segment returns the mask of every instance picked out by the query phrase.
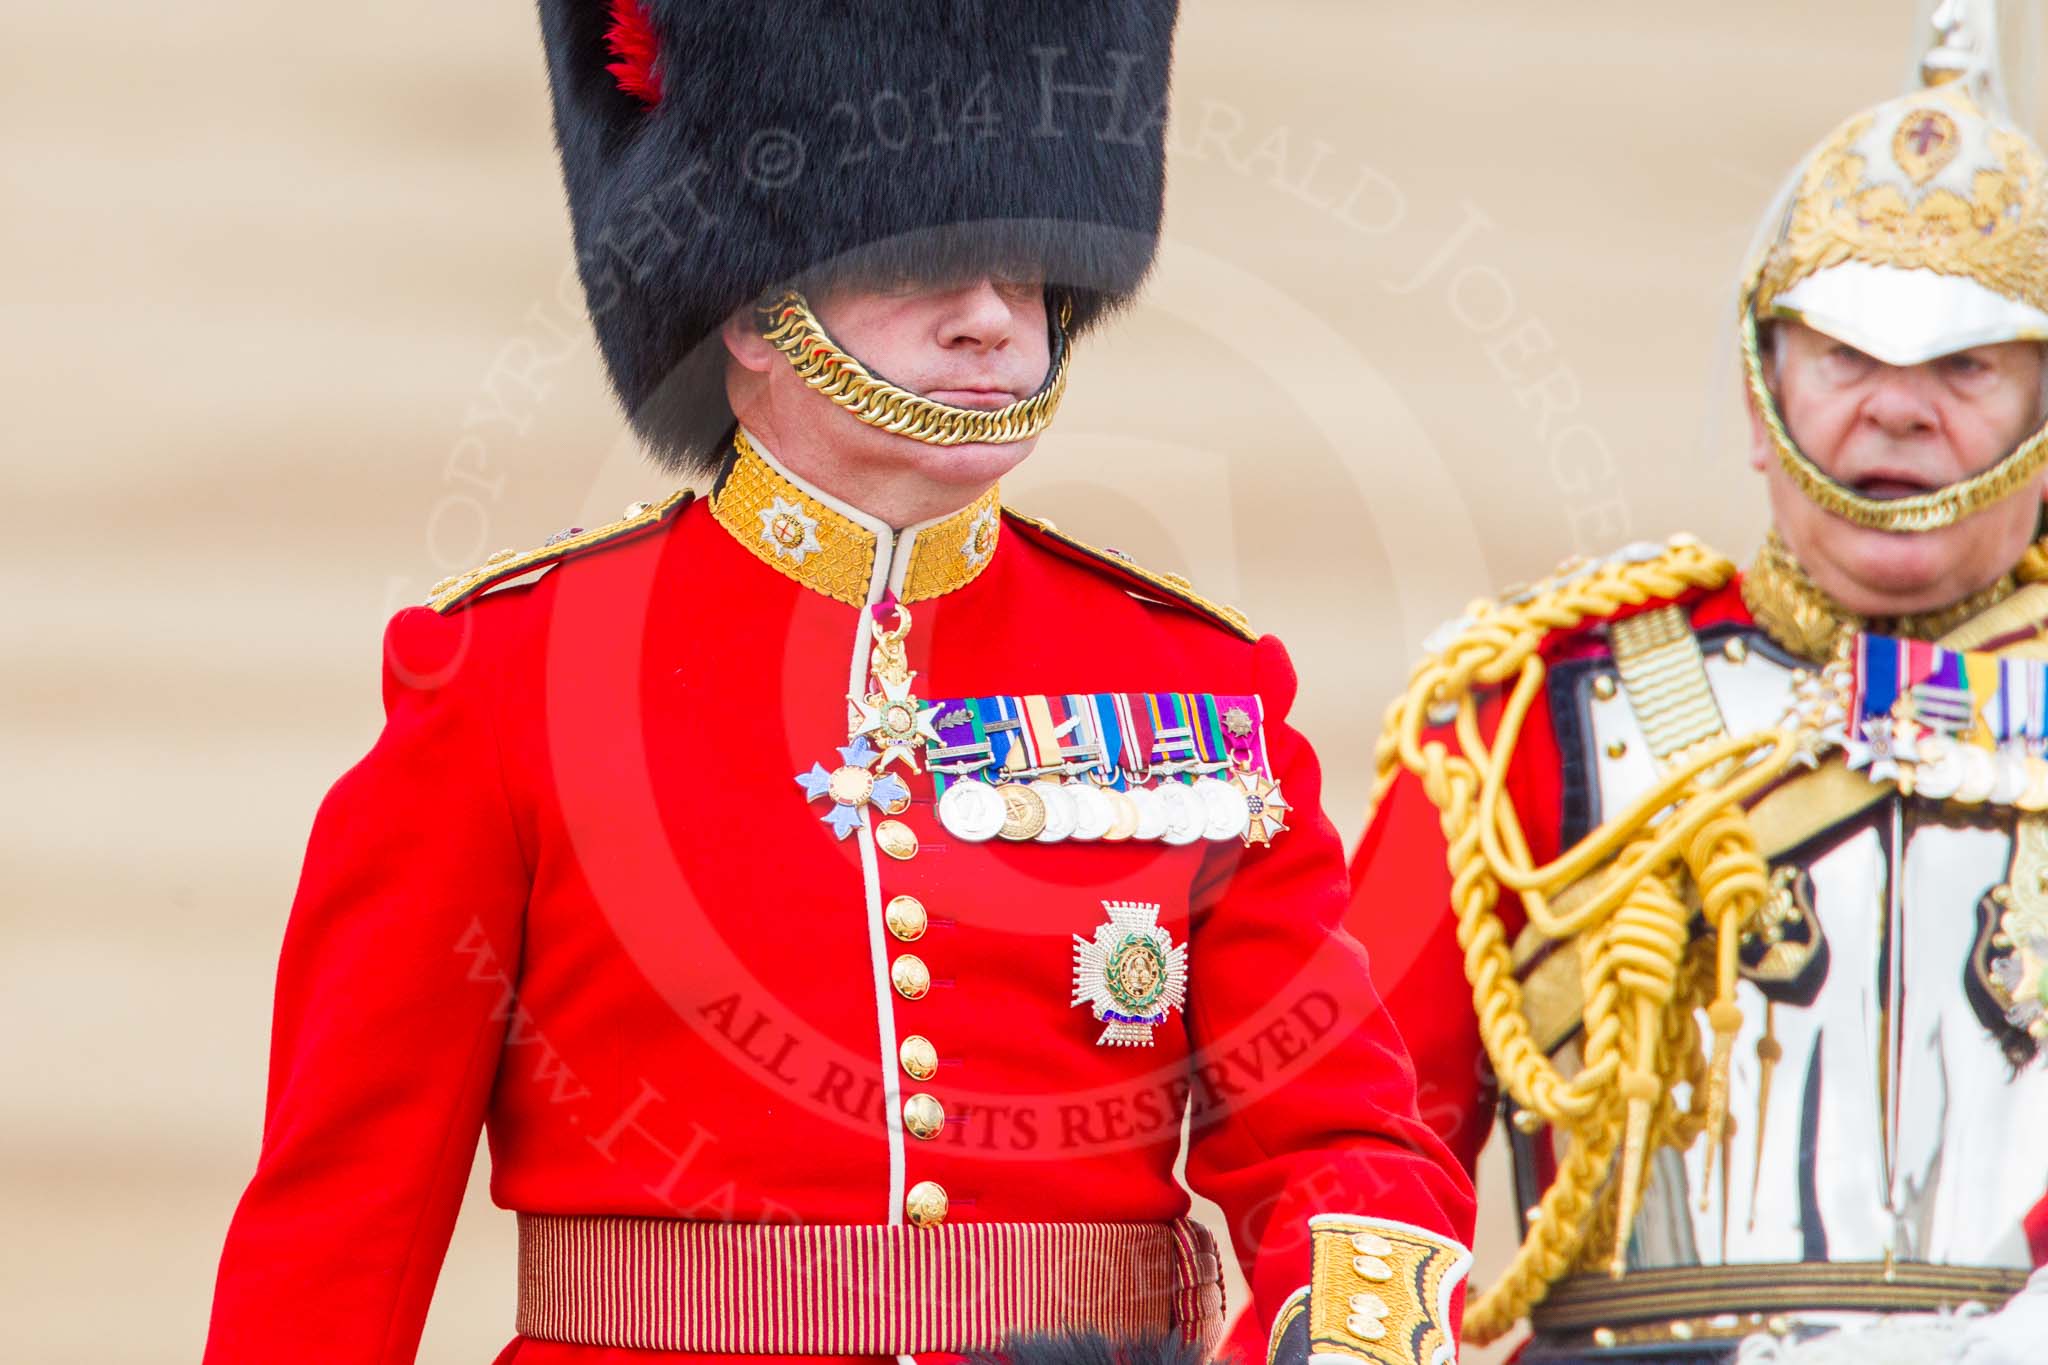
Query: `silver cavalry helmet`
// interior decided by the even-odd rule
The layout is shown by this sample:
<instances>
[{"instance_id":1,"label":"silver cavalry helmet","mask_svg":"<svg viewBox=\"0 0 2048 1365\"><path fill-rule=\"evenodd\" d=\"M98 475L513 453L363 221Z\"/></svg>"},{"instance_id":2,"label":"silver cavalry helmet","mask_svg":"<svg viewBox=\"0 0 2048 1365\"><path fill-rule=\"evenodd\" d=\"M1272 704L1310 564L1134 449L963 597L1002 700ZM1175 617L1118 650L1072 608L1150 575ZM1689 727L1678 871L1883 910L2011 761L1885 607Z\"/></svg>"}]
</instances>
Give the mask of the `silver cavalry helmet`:
<instances>
[{"instance_id":1,"label":"silver cavalry helmet","mask_svg":"<svg viewBox=\"0 0 2048 1365\"><path fill-rule=\"evenodd\" d=\"M1922 88L1859 113L1836 128L1800 165L1790 195L1744 279L1740 323L1746 380L1785 469L1810 500L1860 526L1914 533L1950 526L2008 496L2029 490L2048 457L2048 429L2038 430L1990 469L1929 493L1889 500L1867 497L1827 476L1790 439L1766 381L1758 336L1771 321L1793 319L1891 365L1913 365L1975 346L2008 341L2048 341L2048 192L2041 150L2004 113L1996 91L1993 8L1989 0L1945 0L1934 13L1936 43L1921 64Z\"/></svg>"}]
</instances>

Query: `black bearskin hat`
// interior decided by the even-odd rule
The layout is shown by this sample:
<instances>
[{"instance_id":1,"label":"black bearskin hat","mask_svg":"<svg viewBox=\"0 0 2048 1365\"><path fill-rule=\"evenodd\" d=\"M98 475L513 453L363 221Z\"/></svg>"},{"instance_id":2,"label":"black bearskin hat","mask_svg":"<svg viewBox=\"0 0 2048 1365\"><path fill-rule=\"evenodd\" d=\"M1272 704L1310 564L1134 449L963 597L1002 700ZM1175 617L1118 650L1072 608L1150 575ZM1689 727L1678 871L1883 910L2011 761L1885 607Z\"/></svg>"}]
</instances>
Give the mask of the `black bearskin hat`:
<instances>
[{"instance_id":1,"label":"black bearskin hat","mask_svg":"<svg viewBox=\"0 0 2048 1365\"><path fill-rule=\"evenodd\" d=\"M968 1365L1208 1365L1210 1357L1206 1346L1185 1340L1178 1334L1130 1338L1112 1338L1089 1331L1057 1334L1023 1336L1007 1342L1000 1350L980 1352L968 1358Z\"/></svg>"},{"instance_id":2,"label":"black bearskin hat","mask_svg":"<svg viewBox=\"0 0 2048 1365\"><path fill-rule=\"evenodd\" d=\"M1177 0L726 0L539 0L556 125L579 266L599 342L627 413L659 458L678 469L707 468L732 421L724 393L725 354L716 334L727 317L771 287L852 277L885 284L1037 271L1071 300L1074 332L1133 295L1153 257L1163 202L1166 95Z\"/></svg>"}]
</instances>

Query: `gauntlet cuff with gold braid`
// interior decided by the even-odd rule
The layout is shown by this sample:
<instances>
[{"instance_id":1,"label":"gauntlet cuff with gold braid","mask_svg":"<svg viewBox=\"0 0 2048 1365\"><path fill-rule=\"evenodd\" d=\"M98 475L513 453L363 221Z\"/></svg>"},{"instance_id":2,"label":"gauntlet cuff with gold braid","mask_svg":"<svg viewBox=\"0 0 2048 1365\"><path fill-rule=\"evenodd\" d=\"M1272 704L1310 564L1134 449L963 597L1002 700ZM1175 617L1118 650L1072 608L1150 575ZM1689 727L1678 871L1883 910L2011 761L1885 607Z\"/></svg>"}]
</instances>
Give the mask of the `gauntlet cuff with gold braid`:
<instances>
[{"instance_id":1,"label":"gauntlet cuff with gold braid","mask_svg":"<svg viewBox=\"0 0 2048 1365\"><path fill-rule=\"evenodd\" d=\"M1289 1299L1276 1319L1269 1344L1268 1365L1449 1365L1457 1356L1456 1324L1452 1320L1453 1303L1472 1262L1469 1250L1453 1240L1408 1224L1350 1215L1326 1214L1311 1218L1312 1282Z\"/></svg>"}]
</instances>

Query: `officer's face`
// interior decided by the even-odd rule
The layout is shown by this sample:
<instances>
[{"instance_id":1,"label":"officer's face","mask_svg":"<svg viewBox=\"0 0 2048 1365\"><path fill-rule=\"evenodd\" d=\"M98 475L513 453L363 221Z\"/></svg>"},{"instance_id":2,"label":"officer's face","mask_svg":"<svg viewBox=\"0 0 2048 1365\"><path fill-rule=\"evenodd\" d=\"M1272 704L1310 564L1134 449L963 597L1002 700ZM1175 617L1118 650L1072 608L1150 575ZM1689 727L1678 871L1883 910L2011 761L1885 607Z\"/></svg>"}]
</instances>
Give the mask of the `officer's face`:
<instances>
[{"instance_id":1,"label":"officer's face","mask_svg":"<svg viewBox=\"0 0 2048 1365\"><path fill-rule=\"evenodd\" d=\"M1040 281L985 277L964 283L868 289L841 288L809 300L821 323L844 350L889 382L952 406L991 410L1031 396L1044 383L1051 358L1044 289ZM727 343L741 372L732 385L736 412L792 470L871 513L901 525L954 511L969 502L1029 455L1036 441L939 447L868 427L809 387L779 355L750 333L728 326Z\"/></svg>"},{"instance_id":2,"label":"officer's face","mask_svg":"<svg viewBox=\"0 0 2048 1365\"><path fill-rule=\"evenodd\" d=\"M1985 470L2033 432L2041 417L2043 366L2041 346L2017 341L1981 346L1913 366L1892 366L1796 322L1780 322L1773 335L1770 379L1787 428L1797 445L1828 475L1870 497L1894 498L1929 492ZM2009 572L2032 538L2044 494L2010 497L1953 527L1916 535L1862 529L1812 504L1781 469L1761 421L1753 414L1752 464L1767 476L1774 521L1793 553L1827 594L1851 611L1878 616L1930 610L1957 601Z\"/></svg>"}]
</instances>

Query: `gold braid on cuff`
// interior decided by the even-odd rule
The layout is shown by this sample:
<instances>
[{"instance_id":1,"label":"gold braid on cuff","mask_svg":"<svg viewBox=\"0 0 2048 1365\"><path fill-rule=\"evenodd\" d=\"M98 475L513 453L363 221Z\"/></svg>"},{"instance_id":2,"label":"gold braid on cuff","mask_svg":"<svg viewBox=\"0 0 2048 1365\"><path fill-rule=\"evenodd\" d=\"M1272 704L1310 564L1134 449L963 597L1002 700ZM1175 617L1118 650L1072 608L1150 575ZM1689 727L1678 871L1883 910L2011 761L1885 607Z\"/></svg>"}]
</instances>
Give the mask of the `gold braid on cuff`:
<instances>
[{"instance_id":1,"label":"gold braid on cuff","mask_svg":"<svg viewBox=\"0 0 2048 1365\"><path fill-rule=\"evenodd\" d=\"M2048 422L1993 467L1928 493L1893 499L1872 499L1831 478L1799 449L1786 429L1764 376L1756 313L1757 288L1753 283L1742 301L1741 340L1746 381L1753 400L1772 438L1781 466L1809 501L1857 526L1887 532L1922 533L1950 527L2008 497L2028 490L2048 461Z\"/></svg>"},{"instance_id":2,"label":"gold braid on cuff","mask_svg":"<svg viewBox=\"0 0 2048 1365\"><path fill-rule=\"evenodd\" d=\"M1309 1220L1312 1253L1311 1283L1285 1303L1275 1320L1267 1353L1268 1365L1280 1365L1286 1340L1299 1319L1306 1316L1308 1365L1455 1365L1459 1326L1453 1319L1454 1298L1473 1262L1465 1246L1439 1234L1406 1223L1351 1215L1319 1214Z\"/></svg>"},{"instance_id":3,"label":"gold braid on cuff","mask_svg":"<svg viewBox=\"0 0 2048 1365\"><path fill-rule=\"evenodd\" d=\"M1053 332L1054 357L1046 381L1034 395L993 410L968 409L941 403L897 386L876 375L836 344L816 317L802 293L792 289L759 306L763 337L784 355L807 384L860 421L887 432L938 446L984 443L1006 444L1033 438L1047 429L1065 393L1070 349L1065 331L1072 312L1070 300L1058 303Z\"/></svg>"}]
</instances>

